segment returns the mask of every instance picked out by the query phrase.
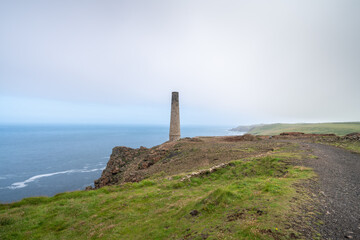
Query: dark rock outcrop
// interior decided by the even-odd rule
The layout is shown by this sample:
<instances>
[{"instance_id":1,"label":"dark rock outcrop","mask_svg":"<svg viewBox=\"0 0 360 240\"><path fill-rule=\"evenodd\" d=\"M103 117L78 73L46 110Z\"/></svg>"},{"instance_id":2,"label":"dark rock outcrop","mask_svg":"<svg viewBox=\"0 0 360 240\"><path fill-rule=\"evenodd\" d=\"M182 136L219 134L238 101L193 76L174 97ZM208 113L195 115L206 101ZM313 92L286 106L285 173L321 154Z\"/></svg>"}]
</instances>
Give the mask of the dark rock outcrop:
<instances>
[{"instance_id":1,"label":"dark rock outcrop","mask_svg":"<svg viewBox=\"0 0 360 240\"><path fill-rule=\"evenodd\" d=\"M155 147L150 149L143 147L136 149L125 147L116 147L112 149L112 153L105 169L104 169L100 178L94 182L95 188L99 188L107 185L111 185L126 182L137 182L143 179L145 177L138 171L149 168L152 165L159 161L167 155L167 150Z\"/></svg>"},{"instance_id":2,"label":"dark rock outcrop","mask_svg":"<svg viewBox=\"0 0 360 240\"><path fill-rule=\"evenodd\" d=\"M354 132L356 133L352 133L348 134L346 136L342 137L347 140L360 141L360 133Z\"/></svg>"}]
</instances>

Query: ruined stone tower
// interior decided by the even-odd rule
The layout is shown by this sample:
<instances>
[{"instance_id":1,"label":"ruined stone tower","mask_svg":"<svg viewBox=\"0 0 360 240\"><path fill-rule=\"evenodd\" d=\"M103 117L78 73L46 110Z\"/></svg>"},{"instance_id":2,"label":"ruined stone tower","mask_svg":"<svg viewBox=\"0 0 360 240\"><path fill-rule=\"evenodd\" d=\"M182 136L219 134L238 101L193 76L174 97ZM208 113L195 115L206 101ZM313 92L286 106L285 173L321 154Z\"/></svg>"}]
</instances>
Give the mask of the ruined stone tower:
<instances>
[{"instance_id":1,"label":"ruined stone tower","mask_svg":"<svg viewBox=\"0 0 360 240\"><path fill-rule=\"evenodd\" d=\"M179 139L180 139L180 124L179 105L179 96L178 92L172 92L171 111L170 129L169 134L169 141L175 141Z\"/></svg>"}]
</instances>

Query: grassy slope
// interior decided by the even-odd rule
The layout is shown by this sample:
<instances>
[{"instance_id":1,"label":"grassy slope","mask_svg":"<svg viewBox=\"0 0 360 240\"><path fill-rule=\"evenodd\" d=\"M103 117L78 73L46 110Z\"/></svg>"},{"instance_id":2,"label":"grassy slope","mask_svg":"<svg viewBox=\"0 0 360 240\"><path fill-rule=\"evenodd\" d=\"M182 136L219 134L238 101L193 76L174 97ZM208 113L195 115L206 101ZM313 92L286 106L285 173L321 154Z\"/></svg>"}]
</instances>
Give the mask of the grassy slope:
<instances>
[{"instance_id":1,"label":"grassy slope","mask_svg":"<svg viewBox=\"0 0 360 240\"><path fill-rule=\"evenodd\" d=\"M332 144L332 145L344 148L351 151L358 153L360 153L360 142L350 141L346 141L342 142L337 142Z\"/></svg>"},{"instance_id":2,"label":"grassy slope","mask_svg":"<svg viewBox=\"0 0 360 240\"><path fill-rule=\"evenodd\" d=\"M298 235L296 226L290 224L294 219L298 220L299 208L305 199L305 194L301 193L299 187L295 188L294 184L313 176L313 172L307 168L293 166L288 163L300 155L292 153L280 152L267 157L236 161L231 165L203 177L197 177L185 182L180 181L181 176L174 177L171 180L159 177L145 180L139 183L131 183L120 186L105 187L94 191L82 191L59 194L53 197L28 198L16 203L5 205L0 205L0 239L205 239L266 239L287 239L291 236ZM194 210L200 211L198 215L193 216L189 213Z\"/></svg>"},{"instance_id":3,"label":"grassy slope","mask_svg":"<svg viewBox=\"0 0 360 240\"><path fill-rule=\"evenodd\" d=\"M360 132L360 122L352 122L354 123L348 122L350 123L329 123L297 124L270 124L253 128L249 133L256 135L275 135L279 134L283 132L294 132L315 133L322 133L324 134L333 133L340 136L345 135L349 133L356 132Z\"/></svg>"},{"instance_id":4,"label":"grassy slope","mask_svg":"<svg viewBox=\"0 0 360 240\"><path fill-rule=\"evenodd\" d=\"M359 141L355 141L341 140L333 142L326 141L326 139L325 139L317 141L320 143L332 145L338 147L343 148L350 151L358 153L360 153L360 143Z\"/></svg>"}]
</instances>

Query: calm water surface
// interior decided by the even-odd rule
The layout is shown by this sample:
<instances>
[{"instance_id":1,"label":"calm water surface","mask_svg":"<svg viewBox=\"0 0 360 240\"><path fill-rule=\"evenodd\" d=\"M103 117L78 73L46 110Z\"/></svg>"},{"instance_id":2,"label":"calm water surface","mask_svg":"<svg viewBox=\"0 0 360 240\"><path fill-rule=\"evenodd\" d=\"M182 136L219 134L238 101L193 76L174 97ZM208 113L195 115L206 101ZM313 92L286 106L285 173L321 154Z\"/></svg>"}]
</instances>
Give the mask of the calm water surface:
<instances>
[{"instance_id":1,"label":"calm water surface","mask_svg":"<svg viewBox=\"0 0 360 240\"><path fill-rule=\"evenodd\" d=\"M160 144L168 140L168 126L74 126L0 126L0 203L18 201L25 197L36 196L51 196L61 192L83 189L87 186L92 185L94 180L100 177L102 171L105 167L114 146L126 146L136 148L141 146L150 147ZM231 126L202 127L197 126L182 126L182 137L231 135L235 133L227 131Z\"/></svg>"}]
</instances>

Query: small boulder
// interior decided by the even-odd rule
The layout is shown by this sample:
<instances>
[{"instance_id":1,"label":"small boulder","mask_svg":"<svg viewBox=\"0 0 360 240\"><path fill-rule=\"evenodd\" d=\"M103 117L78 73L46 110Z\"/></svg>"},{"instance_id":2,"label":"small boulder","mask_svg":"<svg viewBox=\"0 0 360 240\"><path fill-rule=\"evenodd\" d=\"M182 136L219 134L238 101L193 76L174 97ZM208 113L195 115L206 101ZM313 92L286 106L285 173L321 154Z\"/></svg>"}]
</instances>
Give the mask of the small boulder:
<instances>
[{"instance_id":1,"label":"small boulder","mask_svg":"<svg viewBox=\"0 0 360 240\"><path fill-rule=\"evenodd\" d=\"M193 216L197 216L200 212L198 210L194 210L190 212L190 215Z\"/></svg>"}]
</instances>

